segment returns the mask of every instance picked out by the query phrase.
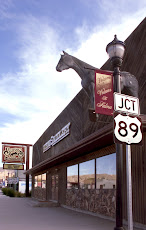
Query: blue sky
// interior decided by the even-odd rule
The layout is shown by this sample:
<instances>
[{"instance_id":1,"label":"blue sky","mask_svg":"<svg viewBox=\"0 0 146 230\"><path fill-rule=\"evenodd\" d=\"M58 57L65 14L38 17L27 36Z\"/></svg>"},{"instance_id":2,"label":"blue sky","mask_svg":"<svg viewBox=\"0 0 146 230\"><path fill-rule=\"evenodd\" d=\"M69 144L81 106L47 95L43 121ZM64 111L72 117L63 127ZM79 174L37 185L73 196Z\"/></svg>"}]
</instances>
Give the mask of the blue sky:
<instances>
[{"instance_id":1,"label":"blue sky","mask_svg":"<svg viewBox=\"0 0 146 230\"><path fill-rule=\"evenodd\" d=\"M80 80L77 74L72 70L68 70L61 73L56 72L55 68L59 60L62 50L66 51L70 54L90 64L99 68L104 64L108 57L105 50L107 44L113 40L115 34L117 34L118 38L124 41L140 23L144 19L146 10L146 4L144 0L124 0L120 1L116 0L56 0L0 0L0 97L0 142L4 142L27 143L34 144L40 136L79 91L81 88Z\"/></svg>"}]
</instances>

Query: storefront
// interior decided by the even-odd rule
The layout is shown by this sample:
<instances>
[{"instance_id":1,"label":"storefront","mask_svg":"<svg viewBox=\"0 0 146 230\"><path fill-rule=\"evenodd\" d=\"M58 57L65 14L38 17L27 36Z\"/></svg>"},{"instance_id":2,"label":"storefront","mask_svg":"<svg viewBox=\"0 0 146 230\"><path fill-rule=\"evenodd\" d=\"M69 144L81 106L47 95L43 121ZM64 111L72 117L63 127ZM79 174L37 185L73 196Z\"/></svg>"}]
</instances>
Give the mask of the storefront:
<instances>
[{"instance_id":1,"label":"storefront","mask_svg":"<svg viewBox=\"0 0 146 230\"><path fill-rule=\"evenodd\" d=\"M32 196L40 200L50 200L59 204L77 209L84 210L115 218L116 196L116 160L115 145L113 139L113 117L100 114L96 122L90 121L88 113L89 99L83 89L76 96L55 120L46 130L35 144L33 150L33 167L26 172L32 175ZM136 76L139 83L139 95L141 112L141 116L143 127L143 145L132 145L132 172L133 194L133 217L135 222L146 225L146 198L145 194L146 188L146 115L146 98L145 89L146 91L145 78L146 74L145 69L144 51L145 43L145 32L146 20L144 20L128 38L125 42L127 47L124 62L122 68ZM126 191L126 160L125 145L123 145L123 201L124 209L123 211L124 219L127 219L126 202L127 204ZM111 69L109 61L101 69Z\"/></svg>"}]
</instances>

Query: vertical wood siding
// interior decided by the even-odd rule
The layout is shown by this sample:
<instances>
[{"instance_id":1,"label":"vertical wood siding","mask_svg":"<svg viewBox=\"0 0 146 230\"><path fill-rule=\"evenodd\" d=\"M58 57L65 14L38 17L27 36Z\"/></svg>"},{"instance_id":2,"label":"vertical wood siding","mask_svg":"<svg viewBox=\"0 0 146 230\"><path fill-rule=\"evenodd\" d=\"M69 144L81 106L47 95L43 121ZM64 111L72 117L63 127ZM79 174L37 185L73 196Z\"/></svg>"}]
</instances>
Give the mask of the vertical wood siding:
<instances>
[{"instance_id":1,"label":"vertical wood siding","mask_svg":"<svg viewBox=\"0 0 146 230\"><path fill-rule=\"evenodd\" d=\"M133 218L134 222L143 223L141 224L146 224L146 133L144 133L143 138L144 139L143 146L135 145L133 145L131 149L132 167L132 187L133 205ZM124 170L123 177L123 215L124 219L127 219L127 197L126 192L127 194L126 177L126 154L125 149L124 147L123 162L123 172Z\"/></svg>"}]
</instances>

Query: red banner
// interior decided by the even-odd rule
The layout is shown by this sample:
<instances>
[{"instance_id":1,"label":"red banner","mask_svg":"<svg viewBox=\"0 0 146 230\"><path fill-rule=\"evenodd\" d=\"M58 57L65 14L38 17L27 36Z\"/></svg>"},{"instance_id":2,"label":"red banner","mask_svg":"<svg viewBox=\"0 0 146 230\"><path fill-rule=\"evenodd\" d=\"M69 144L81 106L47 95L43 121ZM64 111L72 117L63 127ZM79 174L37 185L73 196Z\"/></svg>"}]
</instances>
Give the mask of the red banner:
<instances>
[{"instance_id":1,"label":"red banner","mask_svg":"<svg viewBox=\"0 0 146 230\"><path fill-rule=\"evenodd\" d=\"M95 71L95 112L98 114L113 115L113 79L113 74L110 72L99 70L101 71L97 70L99 71Z\"/></svg>"},{"instance_id":2,"label":"red banner","mask_svg":"<svg viewBox=\"0 0 146 230\"><path fill-rule=\"evenodd\" d=\"M25 148L20 146L15 146L11 145L13 146L7 145L3 145L2 148L2 162L13 163L25 163Z\"/></svg>"}]
</instances>

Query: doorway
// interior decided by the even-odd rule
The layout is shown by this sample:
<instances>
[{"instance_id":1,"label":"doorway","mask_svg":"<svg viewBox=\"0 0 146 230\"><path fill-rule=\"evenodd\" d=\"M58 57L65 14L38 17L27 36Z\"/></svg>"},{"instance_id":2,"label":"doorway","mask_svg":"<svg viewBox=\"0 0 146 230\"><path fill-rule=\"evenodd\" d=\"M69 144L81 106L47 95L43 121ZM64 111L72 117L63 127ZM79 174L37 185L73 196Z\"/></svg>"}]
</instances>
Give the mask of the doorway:
<instances>
[{"instance_id":1,"label":"doorway","mask_svg":"<svg viewBox=\"0 0 146 230\"><path fill-rule=\"evenodd\" d=\"M58 174L53 174L51 178L51 195L52 195L51 199L54 201L58 201Z\"/></svg>"}]
</instances>

